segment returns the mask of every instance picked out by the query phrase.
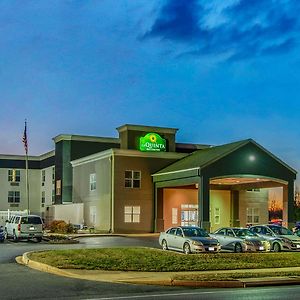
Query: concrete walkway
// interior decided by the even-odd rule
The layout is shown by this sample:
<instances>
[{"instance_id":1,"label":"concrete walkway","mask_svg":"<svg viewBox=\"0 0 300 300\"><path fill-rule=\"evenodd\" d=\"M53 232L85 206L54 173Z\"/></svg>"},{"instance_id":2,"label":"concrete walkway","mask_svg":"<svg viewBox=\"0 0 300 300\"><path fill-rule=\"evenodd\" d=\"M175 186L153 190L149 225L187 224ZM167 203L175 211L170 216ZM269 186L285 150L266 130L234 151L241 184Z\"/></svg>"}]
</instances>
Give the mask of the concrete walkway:
<instances>
[{"instance_id":1,"label":"concrete walkway","mask_svg":"<svg viewBox=\"0 0 300 300\"><path fill-rule=\"evenodd\" d=\"M134 272L110 271L88 270L64 269L60 269L28 259L28 253L24 253L22 257L17 257L16 260L19 263L35 269L57 275L80 279L107 282L141 284L152 284L157 285L203 287L239 287L258 286L277 285L300 284L300 277L271 277L251 278L228 281L193 281L173 280L175 275L196 274L222 274L235 272L250 273L256 272L261 273L265 272L277 274L281 272L300 271L300 267L288 268L256 269L228 270L212 271L190 272Z\"/></svg>"}]
</instances>

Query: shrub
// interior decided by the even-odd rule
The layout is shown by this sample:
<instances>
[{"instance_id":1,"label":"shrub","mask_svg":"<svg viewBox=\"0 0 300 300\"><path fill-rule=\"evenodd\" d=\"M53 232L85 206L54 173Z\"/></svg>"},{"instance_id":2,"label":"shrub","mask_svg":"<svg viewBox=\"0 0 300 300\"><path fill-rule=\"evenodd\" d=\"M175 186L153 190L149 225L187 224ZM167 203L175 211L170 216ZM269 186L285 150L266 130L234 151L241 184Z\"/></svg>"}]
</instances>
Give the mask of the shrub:
<instances>
[{"instance_id":1,"label":"shrub","mask_svg":"<svg viewBox=\"0 0 300 300\"><path fill-rule=\"evenodd\" d=\"M49 224L47 229L49 229L51 233L65 233L63 234L70 233L75 233L76 231L71 223L66 223L65 221L61 220L54 220Z\"/></svg>"}]
</instances>

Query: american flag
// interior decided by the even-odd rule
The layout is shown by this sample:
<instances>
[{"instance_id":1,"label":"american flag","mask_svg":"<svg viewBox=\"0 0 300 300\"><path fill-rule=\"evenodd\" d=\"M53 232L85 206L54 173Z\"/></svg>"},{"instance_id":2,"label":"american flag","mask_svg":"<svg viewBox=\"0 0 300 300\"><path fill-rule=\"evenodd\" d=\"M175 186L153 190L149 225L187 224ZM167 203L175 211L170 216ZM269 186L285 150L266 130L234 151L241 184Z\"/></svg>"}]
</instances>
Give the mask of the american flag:
<instances>
[{"instance_id":1,"label":"american flag","mask_svg":"<svg viewBox=\"0 0 300 300\"><path fill-rule=\"evenodd\" d=\"M22 141L24 145L26 156L28 153L28 148L27 133L27 123L25 119L25 125L23 137Z\"/></svg>"}]
</instances>

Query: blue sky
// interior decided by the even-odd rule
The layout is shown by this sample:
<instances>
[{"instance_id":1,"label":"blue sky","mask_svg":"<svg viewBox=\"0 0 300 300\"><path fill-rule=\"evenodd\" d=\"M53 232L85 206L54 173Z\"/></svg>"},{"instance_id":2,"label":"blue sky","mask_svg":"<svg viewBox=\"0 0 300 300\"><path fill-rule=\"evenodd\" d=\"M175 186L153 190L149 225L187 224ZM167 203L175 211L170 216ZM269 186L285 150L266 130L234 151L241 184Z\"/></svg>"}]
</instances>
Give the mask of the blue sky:
<instances>
[{"instance_id":1,"label":"blue sky","mask_svg":"<svg viewBox=\"0 0 300 300\"><path fill-rule=\"evenodd\" d=\"M226 1L182 0L128 0L26 1L0 0L0 129L0 153L23 154L22 138L24 119L28 118L28 134L30 155L40 154L53 148L52 137L61 133L106 136L117 136L116 127L126 123L174 127L179 128L178 141L213 144L220 144L251 137L296 169L300 169L300 111L299 107L300 59L299 45L300 25L300 0L230 0Z\"/></svg>"}]
</instances>

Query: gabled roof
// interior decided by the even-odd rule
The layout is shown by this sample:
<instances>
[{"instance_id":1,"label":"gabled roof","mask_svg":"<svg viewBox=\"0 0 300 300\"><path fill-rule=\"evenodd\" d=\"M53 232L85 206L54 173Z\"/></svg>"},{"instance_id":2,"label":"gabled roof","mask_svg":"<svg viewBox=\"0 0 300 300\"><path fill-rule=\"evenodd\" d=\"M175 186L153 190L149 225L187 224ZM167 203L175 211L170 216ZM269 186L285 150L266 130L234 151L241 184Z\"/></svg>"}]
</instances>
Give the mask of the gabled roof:
<instances>
[{"instance_id":1,"label":"gabled roof","mask_svg":"<svg viewBox=\"0 0 300 300\"><path fill-rule=\"evenodd\" d=\"M272 157L274 159L294 173L296 174L298 172L293 169L260 145L255 142L255 141L251 139L243 140L231 143L218 146L211 147L206 149L200 150L194 152L182 159L166 167L154 174L154 176L158 175L162 175L168 173L176 172L193 169L196 167L201 169L209 165L222 158L245 145L249 143L252 143ZM194 163L197 162L197 165Z\"/></svg>"}]
</instances>

